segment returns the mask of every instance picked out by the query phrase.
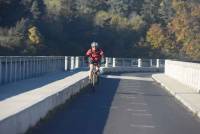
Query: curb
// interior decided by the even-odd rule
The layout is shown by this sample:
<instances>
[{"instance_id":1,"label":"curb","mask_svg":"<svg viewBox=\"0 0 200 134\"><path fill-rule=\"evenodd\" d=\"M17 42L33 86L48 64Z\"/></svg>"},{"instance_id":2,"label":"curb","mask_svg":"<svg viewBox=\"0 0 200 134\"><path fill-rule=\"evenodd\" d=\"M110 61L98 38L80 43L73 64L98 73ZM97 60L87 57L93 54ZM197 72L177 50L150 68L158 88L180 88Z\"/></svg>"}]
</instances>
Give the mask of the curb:
<instances>
[{"instance_id":1,"label":"curb","mask_svg":"<svg viewBox=\"0 0 200 134\"><path fill-rule=\"evenodd\" d=\"M167 85L163 83L157 78L153 75L152 76L153 80L155 80L157 82L163 87L172 95L180 102L191 112L200 119L200 111L196 110L195 106L193 106L193 105L189 103L180 96L171 90Z\"/></svg>"}]
</instances>

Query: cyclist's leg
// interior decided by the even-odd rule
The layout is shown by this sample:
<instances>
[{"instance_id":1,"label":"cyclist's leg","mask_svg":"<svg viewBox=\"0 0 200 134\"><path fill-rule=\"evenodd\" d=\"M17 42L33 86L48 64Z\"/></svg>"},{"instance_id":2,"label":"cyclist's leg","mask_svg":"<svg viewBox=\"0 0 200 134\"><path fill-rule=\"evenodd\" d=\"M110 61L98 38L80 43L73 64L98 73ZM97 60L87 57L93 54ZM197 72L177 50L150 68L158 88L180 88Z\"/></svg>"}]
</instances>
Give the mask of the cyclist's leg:
<instances>
[{"instance_id":1,"label":"cyclist's leg","mask_svg":"<svg viewBox=\"0 0 200 134\"><path fill-rule=\"evenodd\" d=\"M100 72L100 68L101 64L100 61L98 61L96 67L97 72Z\"/></svg>"},{"instance_id":2,"label":"cyclist's leg","mask_svg":"<svg viewBox=\"0 0 200 134\"><path fill-rule=\"evenodd\" d=\"M89 78L91 81L92 71L94 67L94 66L91 62L89 65L90 68L89 73Z\"/></svg>"},{"instance_id":3,"label":"cyclist's leg","mask_svg":"<svg viewBox=\"0 0 200 134\"><path fill-rule=\"evenodd\" d=\"M99 63L96 67L96 71L99 72L100 68L100 67Z\"/></svg>"}]
</instances>

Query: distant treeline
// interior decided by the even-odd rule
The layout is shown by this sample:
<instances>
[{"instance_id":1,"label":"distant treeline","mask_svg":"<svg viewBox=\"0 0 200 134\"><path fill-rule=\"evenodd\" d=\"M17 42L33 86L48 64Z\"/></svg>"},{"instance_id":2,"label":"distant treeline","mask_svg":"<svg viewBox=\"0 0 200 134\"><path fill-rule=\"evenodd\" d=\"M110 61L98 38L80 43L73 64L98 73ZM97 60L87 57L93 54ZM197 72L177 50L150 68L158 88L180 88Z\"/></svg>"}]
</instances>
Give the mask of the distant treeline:
<instances>
[{"instance_id":1,"label":"distant treeline","mask_svg":"<svg viewBox=\"0 0 200 134\"><path fill-rule=\"evenodd\" d=\"M200 4L199 0L0 0L0 55L83 55L92 41L97 41L105 51L107 56L124 57L165 58L171 58L191 60L200 60Z\"/></svg>"}]
</instances>

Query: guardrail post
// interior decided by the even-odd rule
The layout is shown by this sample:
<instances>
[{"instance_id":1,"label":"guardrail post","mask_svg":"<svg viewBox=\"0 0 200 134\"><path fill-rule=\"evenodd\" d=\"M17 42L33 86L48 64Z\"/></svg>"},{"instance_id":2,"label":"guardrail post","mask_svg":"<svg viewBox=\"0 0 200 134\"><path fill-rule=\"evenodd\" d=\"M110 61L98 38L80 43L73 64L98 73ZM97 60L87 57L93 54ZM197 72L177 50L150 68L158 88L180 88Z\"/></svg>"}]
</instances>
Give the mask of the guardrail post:
<instances>
[{"instance_id":1,"label":"guardrail post","mask_svg":"<svg viewBox=\"0 0 200 134\"><path fill-rule=\"evenodd\" d=\"M47 61L48 57L46 56L45 55L44 62L44 74L48 73L47 72Z\"/></svg>"},{"instance_id":2,"label":"guardrail post","mask_svg":"<svg viewBox=\"0 0 200 134\"><path fill-rule=\"evenodd\" d=\"M160 59L156 59L156 67L159 68L160 66Z\"/></svg>"},{"instance_id":3,"label":"guardrail post","mask_svg":"<svg viewBox=\"0 0 200 134\"><path fill-rule=\"evenodd\" d=\"M10 70L9 74L10 72L9 78L9 82L12 82L13 78L13 57L10 57Z\"/></svg>"},{"instance_id":4,"label":"guardrail post","mask_svg":"<svg viewBox=\"0 0 200 134\"><path fill-rule=\"evenodd\" d=\"M57 67L57 63L58 59L57 56L53 58L54 64L54 70L52 71L56 71Z\"/></svg>"},{"instance_id":5,"label":"guardrail post","mask_svg":"<svg viewBox=\"0 0 200 134\"><path fill-rule=\"evenodd\" d=\"M109 62L109 58L108 57L104 58L106 59L105 66L106 67L108 67Z\"/></svg>"},{"instance_id":6,"label":"guardrail post","mask_svg":"<svg viewBox=\"0 0 200 134\"><path fill-rule=\"evenodd\" d=\"M138 67L142 67L142 59L138 59Z\"/></svg>"},{"instance_id":7,"label":"guardrail post","mask_svg":"<svg viewBox=\"0 0 200 134\"><path fill-rule=\"evenodd\" d=\"M69 70L68 69L68 58L69 57L65 56L65 71Z\"/></svg>"},{"instance_id":8,"label":"guardrail post","mask_svg":"<svg viewBox=\"0 0 200 134\"><path fill-rule=\"evenodd\" d=\"M14 82L18 81L17 80L17 76L18 66L18 59L19 58L15 57L15 61L14 72L14 77L15 75Z\"/></svg>"},{"instance_id":9,"label":"guardrail post","mask_svg":"<svg viewBox=\"0 0 200 134\"><path fill-rule=\"evenodd\" d=\"M50 58L51 71L52 73L54 70L54 65L55 67L54 63L54 59L52 55Z\"/></svg>"},{"instance_id":10,"label":"guardrail post","mask_svg":"<svg viewBox=\"0 0 200 134\"><path fill-rule=\"evenodd\" d=\"M32 77L35 77L36 75L36 57L33 57L33 70Z\"/></svg>"},{"instance_id":11,"label":"guardrail post","mask_svg":"<svg viewBox=\"0 0 200 134\"><path fill-rule=\"evenodd\" d=\"M43 76L44 72L44 58L46 57L42 57L41 60L41 73Z\"/></svg>"},{"instance_id":12,"label":"guardrail post","mask_svg":"<svg viewBox=\"0 0 200 134\"><path fill-rule=\"evenodd\" d=\"M58 58L58 71L61 71L62 69L62 60L60 55Z\"/></svg>"},{"instance_id":13,"label":"guardrail post","mask_svg":"<svg viewBox=\"0 0 200 134\"><path fill-rule=\"evenodd\" d=\"M47 63L47 68L48 72L47 70L48 74L51 70L50 61L50 56L48 56Z\"/></svg>"},{"instance_id":14,"label":"guardrail post","mask_svg":"<svg viewBox=\"0 0 200 134\"><path fill-rule=\"evenodd\" d=\"M29 62L28 64L29 60L29 57L26 57L25 65L26 71L25 75L26 73L25 77L26 79L29 78Z\"/></svg>"},{"instance_id":15,"label":"guardrail post","mask_svg":"<svg viewBox=\"0 0 200 134\"><path fill-rule=\"evenodd\" d=\"M28 57L28 64L27 62L28 70L28 78L31 78L31 70L32 72L31 67L31 63L32 57Z\"/></svg>"},{"instance_id":16,"label":"guardrail post","mask_svg":"<svg viewBox=\"0 0 200 134\"><path fill-rule=\"evenodd\" d=\"M116 58L113 58L113 63L112 61L113 65L111 66L116 67Z\"/></svg>"},{"instance_id":17,"label":"guardrail post","mask_svg":"<svg viewBox=\"0 0 200 134\"><path fill-rule=\"evenodd\" d=\"M74 70L74 57L71 57L71 65L70 70Z\"/></svg>"},{"instance_id":18,"label":"guardrail post","mask_svg":"<svg viewBox=\"0 0 200 134\"><path fill-rule=\"evenodd\" d=\"M8 75L8 64L7 57L5 57L5 72L4 83L7 83Z\"/></svg>"},{"instance_id":19,"label":"guardrail post","mask_svg":"<svg viewBox=\"0 0 200 134\"><path fill-rule=\"evenodd\" d=\"M75 68L79 68L80 66L80 58L79 57L75 57Z\"/></svg>"},{"instance_id":20,"label":"guardrail post","mask_svg":"<svg viewBox=\"0 0 200 134\"><path fill-rule=\"evenodd\" d=\"M153 65L153 61L154 60L150 59L150 67L154 66Z\"/></svg>"},{"instance_id":21,"label":"guardrail post","mask_svg":"<svg viewBox=\"0 0 200 134\"><path fill-rule=\"evenodd\" d=\"M25 58L23 56L22 61L22 80L26 79L25 78Z\"/></svg>"},{"instance_id":22,"label":"guardrail post","mask_svg":"<svg viewBox=\"0 0 200 134\"><path fill-rule=\"evenodd\" d=\"M40 57L38 57L38 76L40 76L41 72L40 61Z\"/></svg>"}]
</instances>

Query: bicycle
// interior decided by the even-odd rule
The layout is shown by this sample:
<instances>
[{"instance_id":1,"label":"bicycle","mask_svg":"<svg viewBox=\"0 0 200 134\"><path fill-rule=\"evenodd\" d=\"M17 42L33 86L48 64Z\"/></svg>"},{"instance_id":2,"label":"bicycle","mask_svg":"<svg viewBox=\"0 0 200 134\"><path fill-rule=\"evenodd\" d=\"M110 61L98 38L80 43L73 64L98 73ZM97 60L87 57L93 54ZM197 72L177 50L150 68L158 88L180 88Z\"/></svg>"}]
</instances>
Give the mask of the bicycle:
<instances>
[{"instance_id":1,"label":"bicycle","mask_svg":"<svg viewBox=\"0 0 200 134\"><path fill-rule=\"evenodd\" d=\"M99 71L96 70L97 64L94 64L94 65L91 76L90 85L91 85L94 92L95 92L95 87L98 82L99 84Z\"/></svg>"}]
</instances>

